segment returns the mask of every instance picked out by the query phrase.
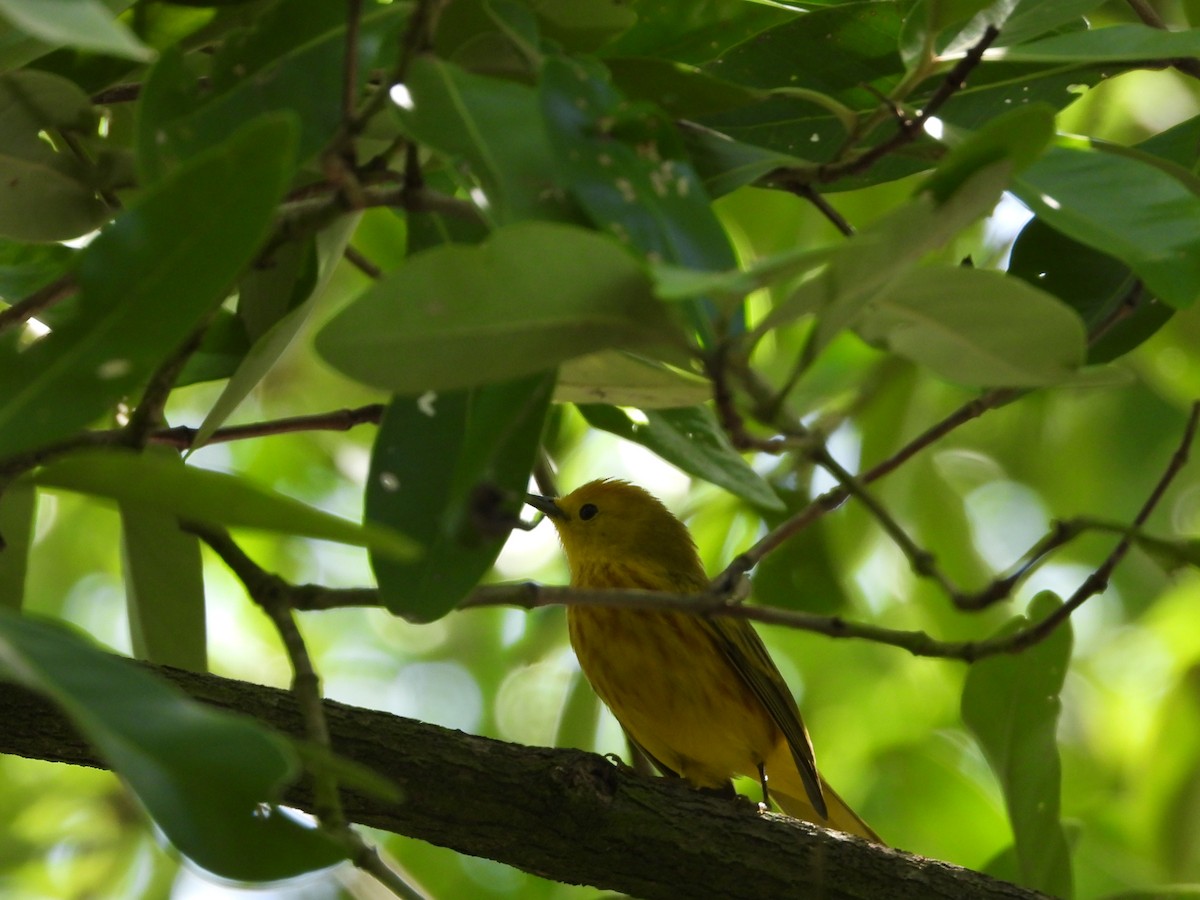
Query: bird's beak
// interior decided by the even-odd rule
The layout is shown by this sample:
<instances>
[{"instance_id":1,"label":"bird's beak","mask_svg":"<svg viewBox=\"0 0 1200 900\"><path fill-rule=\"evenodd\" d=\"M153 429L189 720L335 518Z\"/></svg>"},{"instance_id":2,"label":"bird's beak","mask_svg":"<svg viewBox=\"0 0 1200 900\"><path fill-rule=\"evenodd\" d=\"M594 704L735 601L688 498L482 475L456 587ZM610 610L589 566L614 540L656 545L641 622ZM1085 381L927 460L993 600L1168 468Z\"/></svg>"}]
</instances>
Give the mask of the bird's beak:
<instances>
[{"instance_id":1,"label":"bird's beak","mask_svg":"<svg viewBox=\"0 0 1200 900\"><path fill-rule=\"evenodd\" d=\"M527 494L525 503L531 506L553 519L565 519L567 514L558 506L552 498L531 494Z\"/></svg>"}]
</instances>

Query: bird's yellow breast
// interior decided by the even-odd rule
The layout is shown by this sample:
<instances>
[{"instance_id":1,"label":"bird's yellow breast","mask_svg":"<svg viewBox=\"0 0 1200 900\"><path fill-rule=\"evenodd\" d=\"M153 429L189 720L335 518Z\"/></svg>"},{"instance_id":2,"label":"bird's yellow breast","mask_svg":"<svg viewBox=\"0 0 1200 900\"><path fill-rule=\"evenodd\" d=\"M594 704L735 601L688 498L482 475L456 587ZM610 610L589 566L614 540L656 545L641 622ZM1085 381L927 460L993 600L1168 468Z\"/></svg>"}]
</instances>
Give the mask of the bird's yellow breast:
<instances>
[{"instance_id":1,"label":"bird's yellow breast","mask_svg":"<svg viewBox=\"0 0 1200 900\"><path fill-rule=\"evenodd\" d=\"M583 671L597 692L632 738L659 762L701 787L721 787L735 774L752 775L782 738L772 719L708 635L701 620L681 614L595 607L568 608L569 636Z\"/></svg>"}]
</instances>

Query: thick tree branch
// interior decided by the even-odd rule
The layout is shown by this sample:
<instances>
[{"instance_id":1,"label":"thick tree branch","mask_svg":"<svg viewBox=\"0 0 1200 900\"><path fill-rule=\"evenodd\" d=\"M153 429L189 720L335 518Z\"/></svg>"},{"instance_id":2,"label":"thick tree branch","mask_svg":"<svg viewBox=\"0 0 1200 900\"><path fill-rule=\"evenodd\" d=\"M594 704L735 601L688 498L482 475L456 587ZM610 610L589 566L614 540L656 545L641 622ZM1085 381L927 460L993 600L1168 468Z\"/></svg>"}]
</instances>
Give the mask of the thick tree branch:
<instances>
[{"instance_id":1,"label":"thick tree branch","mask_svg":"<svg viewBox=\"0 0 1200 900\"><path fill-rule=\"evenodd\" d=\"M756 900L762 897L819 897L823 900L976 900L1030 900L1043 895L956 866L875 845L781 816L759 814L754 806L700 794L676 779L648 778L591 753L521 746L475 736L383 713L325 701L333 746L340 754L396 782L405 793L401 803L346 792L345 811L353 821L512 865L566 883L590 884L652 900L686 897ZM53 705L26 690L5 684L0 692L0 752L89 766L105 766ZM294 698L284 691L208 675L151 667L196 699L248 715L296 737L304 734L303 718ZM311 809L312 790L302 785L287 793L287 803Z\"/></svg>"}]
</instances>

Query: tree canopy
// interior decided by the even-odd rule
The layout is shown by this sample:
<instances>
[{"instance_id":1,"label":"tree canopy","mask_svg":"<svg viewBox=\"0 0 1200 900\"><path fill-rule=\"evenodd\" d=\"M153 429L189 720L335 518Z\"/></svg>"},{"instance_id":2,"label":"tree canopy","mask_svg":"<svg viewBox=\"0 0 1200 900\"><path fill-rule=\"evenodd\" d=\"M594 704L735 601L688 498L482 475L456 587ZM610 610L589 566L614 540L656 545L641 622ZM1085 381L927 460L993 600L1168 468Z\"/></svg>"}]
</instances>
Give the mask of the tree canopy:
<instances>
[{"instance_id":1,"label":"tree canopy","mask_svg":"<svg viewBox=\"0 0 1200 900\"><path fill-rule=\"evenodd\" d=\"M0 884L15 896L177 897L227 879L304 897L360 896L381 886L402 897L752 896L819 891L827 897L1200 896L1200 634L1196 622L1200 473L1188 460L1200 413L1200 8L1191 3L1006 0L392 0L0 0L0 710ZM802 707L822 773L899 854L650 777L580 673L567 643L563 607L574 602L753 620ZM573 591L553 535L522 503L531 484L551 496L598 477L627 477L660 496L691 528L713 583L703 596Z\"/></svg>"}]
</instances>

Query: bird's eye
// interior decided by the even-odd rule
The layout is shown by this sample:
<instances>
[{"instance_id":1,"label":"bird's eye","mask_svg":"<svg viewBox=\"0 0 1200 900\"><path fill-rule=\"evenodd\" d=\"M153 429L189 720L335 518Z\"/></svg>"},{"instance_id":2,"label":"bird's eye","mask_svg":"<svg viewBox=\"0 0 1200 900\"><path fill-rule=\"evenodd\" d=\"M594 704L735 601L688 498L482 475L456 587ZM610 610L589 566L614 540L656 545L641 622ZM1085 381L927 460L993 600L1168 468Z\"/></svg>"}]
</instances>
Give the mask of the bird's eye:
<instances>
[{"instance_id":1,"label":"bird's eye","mask_svg":"<svg viewBox=\"0 0 1200 900\"><path fill-rule=\"evenodd\" d=\"M595 504L587 503L580 507L578 514L579 518L584 521L590 520L597 514L598 510Z\"/></svg>"}]
</instances>

